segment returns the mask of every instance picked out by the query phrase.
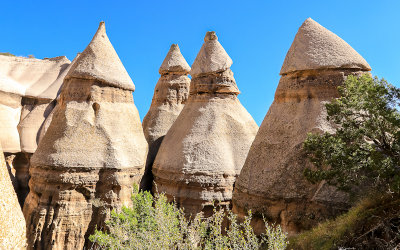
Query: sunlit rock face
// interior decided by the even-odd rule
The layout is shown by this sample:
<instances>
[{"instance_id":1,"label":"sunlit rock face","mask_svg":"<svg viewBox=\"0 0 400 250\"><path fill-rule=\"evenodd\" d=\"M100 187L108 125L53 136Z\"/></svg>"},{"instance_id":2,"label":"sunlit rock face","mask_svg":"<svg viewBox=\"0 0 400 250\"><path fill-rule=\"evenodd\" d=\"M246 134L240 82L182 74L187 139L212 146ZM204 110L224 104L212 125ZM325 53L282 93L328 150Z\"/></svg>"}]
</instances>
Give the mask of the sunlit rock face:
<instances>
[{"instance_id":1,"label":"sunlit rock face","mask_svg":"<svg viewBox=\"0 0 400 250\"><path fill-rule=\"evenodd\" d=\"M26 246L26 227L24 218L15 192L13 186L11 182L9 171L7 167L3 152L0 145L0 214L0 249L24 249Z\"/></svg>"},{"instance_id":2,"label":"sunlit rock face","mask_svg":"<svg viewBox=\"0 0 400 250\"><path fill-rule=\"evenodd\" d=\"M299 29L286 57L281 72L281 78L275 94L275 99L262 123L250 150L243 168L237 180L233 197L233 210L242 217L250 210L253 211L255 231L261 233L264 226L261 213L269 220L280 224L286 232L293 234L311 227L348 209L350 202L347 195L330 186L323 182L313 185L306 180L303 174L304 169L312 166L302 150L303 143L308 133L334 132L334 129L327 120L325 104L334 98L338 97L337 87L341 85L348 75L361 75L370 71L370 66L362 57L343 40L311 19L307 19Z\"/></svg>"},{"instance_id":3,"label":"sunlit rock face","mask_svg":"<svg viewBox=\"0 0 400 250\"><path fill-rule=\"evenodd\" d=\"M49 126L31 160L30 175L30 193L26 199L23 212L27 222L28 238L28 249L81 249L90 245L88 237L96 228L104 228L104 222L108 218L112 209L120 209L122 205L129 205L133 183L139 184L144 171L147 147L138 112L131 96L135 87L108 38L105 31L105 26L103 21L92 40L73 65L64 79L63 86Z\"/></svg>"},{"instance_id":4,"label":"sunlit rock face","mask_svg":"<svg viewBox=\"0 0 400 250\"><path fill-rule=\"evenodd\" d=\"M184 207L187 214L192 214L202 211L209 213L213 200L218 201L222 204L230 204L234 182L242 167L250 146L256 134L258 127L251 116L241 104L237 97L239 93L233 74L230 68L232 61L219 42L215 32L207 32L205 41L191 68L191 77L190 94L185 106L163 140L153 165L155 184L152 191L165 192L170 200L175 199L179 206Z\"/></svg>"},{"instance_id":5,"label":"sunlit rock face","mask_svg":"<svg viewBox=\"0 0 400 250\"><path fill-rule=\"evenodd\" d=\"M71 63L65 56L41 59L7 56L0 56L0 140L7 158L8 167L11 168L15 180L13 184L18 196L21 206L29 190L28 186L29 174L29 160L32 154L36 149L39 139L39 131L42 127L44 121L53 109L55 103L54 100Z\"/></svg>"},{"instance_id":6,"label":"sunlit rock face","mask_svg":"<svg viewBox=\"0 0 400 250\"><path fill-rule=\"evenodd\" d=\"M151 190L153 182L152 167L155 158L162 141L168 131L177 118L186 103L189 94L190 80L188 76L190 68L180 51L178 44L173 44L170 49L159 70L161 76L158 81L154 91L152 102L149 110L143 120L143 128L146 139L149 145L149 151L146 163L146 167L145 174L142 180L141 187L144 190Z\"/></svg>"}]
</instances>

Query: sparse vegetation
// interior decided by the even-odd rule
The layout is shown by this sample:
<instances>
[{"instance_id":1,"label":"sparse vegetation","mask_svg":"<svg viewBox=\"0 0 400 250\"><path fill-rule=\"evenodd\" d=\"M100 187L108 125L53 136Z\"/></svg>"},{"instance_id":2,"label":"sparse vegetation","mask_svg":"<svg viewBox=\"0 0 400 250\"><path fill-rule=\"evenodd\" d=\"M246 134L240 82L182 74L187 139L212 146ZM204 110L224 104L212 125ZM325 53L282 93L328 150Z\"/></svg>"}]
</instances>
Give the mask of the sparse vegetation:
<instances>
[{"instance_id":1,"label":"sparse vegetation","mask_svg":"<svg viewBox=\"0 0 400 250\"><path fill-rule=\"evenodd\" d=\"M0 55L7 56L15 57L16 56L8 52L0 52Z\"/></svg>"},{"instance_id":2,"label":"sparse vegetation","mask_svg":"<svg viewBox=\"0 0 400 250\"><path fill-rule=\"evenodd\" d=\"M366 195L360 202L346 213L334 219L321 224L309 231L305 232L290 240L290 249L400 249L400 121L400 114L398 108L400 101L400 89L389 84L383 79L373 78L367 74L360 77L349 76L343 86L339 88L341 97L326 105L329 121L333 122L337 129L335 133L309 134L304 144L304 148L316 169L307 169L304 173L307 179L314 183L324 180L333 185L345 191L363 190Z\"/></svg>"},{"instance_id":3,"label":"sparse vegetation","mask_svg":"<svg viewBox=\"0 0 400 250\"><path fill-rule=\"evenodd\" d=\"M90 236L90 240L94 243L94 248L107 249L259 249L263 246L266 249L285 249L288 243L286 239L286 234L281 230L280 226L273 226L266 224L266 233L259 238L255 235L250 225L251 217L251 211L243 222L238 222L236 215L231 212L228 208L214 207L214 212L211 217L205 218L202 213L197 214L193 219L186 218L182 209L178 209L175 203L168 203L166 196L162 194L156 194L154 198L148 191L143 192L136 189L132 196L133 207L123 207L121 212L112 212L110 220L106 222L108 230L97 230L94 234ZM227 219L229 226L224 228Z\"/></svg>"},{"instance_id":4,"label":"sparse vegetation","mask_svg":"<svg viewBox=\"0 0 400 250\"><path fill-rule=\"evenodd\" d=\"M339 88L341 97L326 105L329 120L337 126L336 134L325 133L320 135L316 134L309 134L303 146L317 170L307 169L304 174L310 181L315 183L323 180L344 190L350 190L356 186L369 186L382 191L395 192L400 192L400 114L397 108L400 103L400 89L389 84L383 79L373 78L366 74L361 77L349 76L343 86Z\"/></svg>"},{"instance_id":5,"label":"sparse vegetation","mask_svg":"<svg viewBox=\"0 0 400 250\"><path fill-rule=\"evenodd\" d=\"M321 224L309 231L303 233L295 237L290 239L289 249L336 249L340 248L347 249L398 249L400 246L400 196L393 196L386 194L381 196L377 194L362 200L345 214Z\"/></svg>"}]
</instances>

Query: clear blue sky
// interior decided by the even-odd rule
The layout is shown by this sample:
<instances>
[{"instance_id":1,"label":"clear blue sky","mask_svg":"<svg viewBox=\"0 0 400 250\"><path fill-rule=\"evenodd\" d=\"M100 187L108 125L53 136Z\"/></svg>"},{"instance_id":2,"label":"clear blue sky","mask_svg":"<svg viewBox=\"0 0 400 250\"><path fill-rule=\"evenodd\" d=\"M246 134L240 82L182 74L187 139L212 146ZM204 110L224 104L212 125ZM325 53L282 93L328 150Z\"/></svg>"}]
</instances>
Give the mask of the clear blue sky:
<instances>
[{"instance_id":1,"label":"clear blue sky","mask_svg":"<svg viewBox=\"0 0 400 250\"><path fill-rule=\"evenodd\" d=\"M52 57L65 55L71 60L87 46L95 32L100 21L105 20L108 35L129 74L136 85L134 97L141 119L146 114L150 105L155 85L159 77L158 70L171 44L178 43L184 56L191 66L202 44L205 32L211 30L216 31L221 43L234 62L232 68L241 93L238 98L260 125L272 101L279 79L279 72L285 56L299 27L306 18L312 18L344 39L364 57L372 67L374 75L385 78L394 85L400 86L400 1L246 1L223 1L217 0L187 1L99 1L82 0L78 1L35 1L2 1L0 20L1 33L0 42L0 51L25 56L32 54L37 58Z\"/></svg>"}]
</instances>

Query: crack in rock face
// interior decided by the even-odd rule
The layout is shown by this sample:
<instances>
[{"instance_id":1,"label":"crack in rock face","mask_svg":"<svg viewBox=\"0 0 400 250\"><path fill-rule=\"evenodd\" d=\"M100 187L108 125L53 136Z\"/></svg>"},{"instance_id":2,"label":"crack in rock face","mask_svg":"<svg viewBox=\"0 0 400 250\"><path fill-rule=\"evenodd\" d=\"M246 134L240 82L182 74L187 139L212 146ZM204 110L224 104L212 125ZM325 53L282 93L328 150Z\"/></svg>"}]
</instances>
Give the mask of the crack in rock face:
<instances>
[{"instance_id":1,"label":"crack in rock face","mask_svg":"<svg viewBox=\"0 0 400 250\"><path fill-rule=\"evenodd\" d=\"M0 201L0 249L24 249L26 246L26 227L24 217L21 210L16 193L15 193L10 177L9 169L7 167L3 152L0 143L0 194L1 192Z\"/></svg>"}]
</instances>

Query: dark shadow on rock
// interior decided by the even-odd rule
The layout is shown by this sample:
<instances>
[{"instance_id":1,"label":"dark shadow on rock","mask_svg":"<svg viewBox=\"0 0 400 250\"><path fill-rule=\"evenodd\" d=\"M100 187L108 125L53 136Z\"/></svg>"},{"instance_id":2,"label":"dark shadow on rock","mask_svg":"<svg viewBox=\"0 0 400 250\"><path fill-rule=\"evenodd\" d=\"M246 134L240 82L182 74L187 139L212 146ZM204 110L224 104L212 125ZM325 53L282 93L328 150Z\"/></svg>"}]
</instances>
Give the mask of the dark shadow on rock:
<instances>
[{"instance_id":1,"label":"dark shadow on rock","mask_svg":"<svg viewBox=\"0 0 400 250\"><path fill-rule=\"evenodd\" d=\"M149 151L147 157L145 170L144 174L140 183L140 190L144 191L148 191L152 192L152 188L154 177L153 178L152 167L155 159L161 144L165 136L162 136L149 145Z\"/></svg>"}]
</instances>

